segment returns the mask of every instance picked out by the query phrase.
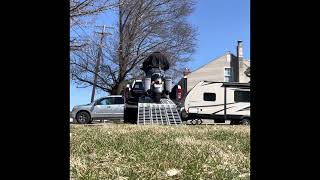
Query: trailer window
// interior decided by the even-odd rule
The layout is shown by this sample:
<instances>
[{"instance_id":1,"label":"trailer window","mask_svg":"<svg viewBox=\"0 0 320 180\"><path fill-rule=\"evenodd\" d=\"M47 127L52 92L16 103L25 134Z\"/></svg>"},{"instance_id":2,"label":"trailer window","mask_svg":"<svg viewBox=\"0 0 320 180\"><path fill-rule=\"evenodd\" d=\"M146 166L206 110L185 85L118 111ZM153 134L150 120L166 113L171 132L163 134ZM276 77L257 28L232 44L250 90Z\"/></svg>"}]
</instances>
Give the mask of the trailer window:
<instances>
[{"instance_id":1,"label":"trailer window","mask_svg":"<svg viewBox=\"0 0 320 180\"><path fill-rule=\"evenodd\" d=\"M234 101L237 102L250 102L250 91L234 91Z\"/></svg>"},{"instance_id":2,"label":"trailer window","mask_svg":"<svg viewBox=\"0 0 320 180\"><path fill-rule=\"evenodd\" d=\"M216 94L214 93L204 93L203 96L204 101L215 101L216 99Z\"/></svg>"}]
</instances>

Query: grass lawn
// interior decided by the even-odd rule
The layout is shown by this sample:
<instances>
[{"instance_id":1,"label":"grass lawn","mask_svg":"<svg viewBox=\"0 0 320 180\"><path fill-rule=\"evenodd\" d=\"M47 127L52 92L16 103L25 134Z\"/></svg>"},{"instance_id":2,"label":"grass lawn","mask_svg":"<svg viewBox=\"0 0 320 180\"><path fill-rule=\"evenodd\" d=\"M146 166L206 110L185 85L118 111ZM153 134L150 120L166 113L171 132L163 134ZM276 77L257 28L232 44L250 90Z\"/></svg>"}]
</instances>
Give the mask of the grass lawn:
<instances>
[{"instance_id":1,"label":"grass lawn","mask_svg":"<svg viewBox=\"0 0 320 180\"><path fill-rule=\"evenodd\" d=\"M142 126L122 124L109 124L101 126L70 125L70 169L71 179L218 179L250 179L250 126L215 125L209 125L189 126L185 125L175 126Z\"/></svg>"}]
</instances>

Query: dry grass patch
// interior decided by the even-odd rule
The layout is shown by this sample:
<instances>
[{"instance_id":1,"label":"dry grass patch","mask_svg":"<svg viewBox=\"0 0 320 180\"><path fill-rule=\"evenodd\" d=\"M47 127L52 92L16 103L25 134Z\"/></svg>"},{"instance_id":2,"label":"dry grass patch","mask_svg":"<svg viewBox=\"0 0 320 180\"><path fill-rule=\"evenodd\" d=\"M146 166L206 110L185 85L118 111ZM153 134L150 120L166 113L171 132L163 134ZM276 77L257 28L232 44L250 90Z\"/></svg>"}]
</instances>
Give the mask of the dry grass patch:
<instances>
[{"instance_id":1,"label":"dry grass patch","mask_svg":"<svg viewBox=\"0 0 320 180\"><path fill-rule=\"evenodd\" d=\"M71 125L71 143L70 168L72 178L75 179L250 179L250 129L246 126L188 126L184 125L178 126L144 126L117 124L109 124L102 126L91 126Z\"/></svg>"}]
</instances>

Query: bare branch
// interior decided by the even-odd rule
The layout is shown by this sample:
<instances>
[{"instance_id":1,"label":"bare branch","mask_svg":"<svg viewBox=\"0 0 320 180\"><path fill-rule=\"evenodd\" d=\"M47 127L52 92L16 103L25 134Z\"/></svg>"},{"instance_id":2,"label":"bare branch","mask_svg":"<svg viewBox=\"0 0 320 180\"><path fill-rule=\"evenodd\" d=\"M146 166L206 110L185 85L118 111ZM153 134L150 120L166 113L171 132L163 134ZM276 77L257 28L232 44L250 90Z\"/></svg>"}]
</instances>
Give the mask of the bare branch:
<instances>
[{"instance_id":1,"label":"bare branch","mask_svg":"<svg viewBox=\"0 0 320 180\"><path fill-rule=\"evenodd\" d=\"M184 63L190 61L195 50L196 32L194 27L187 22L186 17L190 15L194 8L194 0L114 0L115 7L118 11L113 14L117 16L119 21L116 26L118 26L112 33L112 37L107 38L107 42L104 50L106 58L105 62L100 68L98 85L106 90L115 94L119 93L125 82L130 79L141 75L139 67L143 60L152 52L156 50L160 51L167 55L172 67L172 72L179 73L176 64L179 63L179 68ZM96 58L94 54L79 53L72 56L79 62L74 62L85 67L73 67L71 74L75 74L74 77L80 77L75 81L88 84L92 75L93 67ZM76 7L81 9L82 6L92 4L96 0L82 0L83 5ZM99 8L92 8L99 11Z\"/></svg>"}]
</instances>

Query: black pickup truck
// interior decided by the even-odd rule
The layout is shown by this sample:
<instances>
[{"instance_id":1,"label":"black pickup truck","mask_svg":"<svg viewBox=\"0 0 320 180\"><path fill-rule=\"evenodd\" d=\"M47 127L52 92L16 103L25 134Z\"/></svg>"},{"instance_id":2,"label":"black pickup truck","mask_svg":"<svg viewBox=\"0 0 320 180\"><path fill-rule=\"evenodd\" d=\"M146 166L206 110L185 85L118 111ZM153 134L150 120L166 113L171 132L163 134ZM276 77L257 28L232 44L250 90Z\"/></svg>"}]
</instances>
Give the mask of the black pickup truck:
<instances>
[{"instance_id":1,"label":"black pickup truck","mask_svg":"<svg viewBox=\"0 0 320 180\"><path fill-rule=\"evenodd\" d=\"M127 123L136 123L138 110L138 106L139 98L143 96L144 92L144 89L142 80L134 80L130 85L129 83L124 91L124 122Z\"/></svg>"}]
</instances>

